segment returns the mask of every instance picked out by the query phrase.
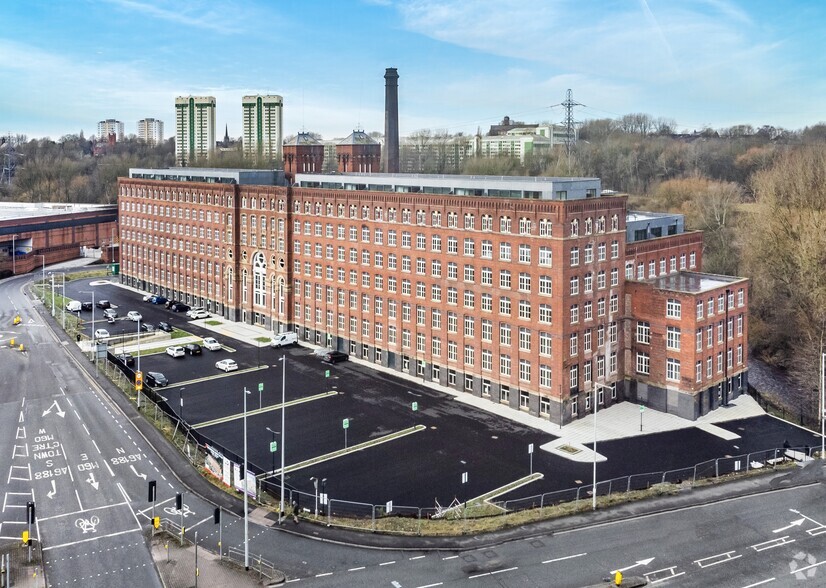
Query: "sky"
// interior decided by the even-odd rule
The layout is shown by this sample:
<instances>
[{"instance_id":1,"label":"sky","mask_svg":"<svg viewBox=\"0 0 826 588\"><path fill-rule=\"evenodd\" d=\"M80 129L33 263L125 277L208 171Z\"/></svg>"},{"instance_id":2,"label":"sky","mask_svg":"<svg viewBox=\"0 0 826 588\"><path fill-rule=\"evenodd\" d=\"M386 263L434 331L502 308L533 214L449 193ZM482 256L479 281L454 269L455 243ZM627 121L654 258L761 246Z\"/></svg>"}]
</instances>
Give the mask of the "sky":
<instances>
[{"instance_id":1,"label":"sky","mask_svg":"<svg viewBox=\"0 0 826 588\"><path fill-rule=\"evenodd\" d=\"M278 94L284 97L284 137L305 130L319 133L325 139L344 137L355 129L384 132L384 68L398 68L400 135L426 129L456 133L483 132L506 116L526 122L562 122L566 90L572 89L577 122L639 112L674 120L678 130L718 129L740 124L800 129L826 120L826 55L822 36L826 25L826 2L819 0L186 0L1 0L0 11L0 134L23 134L33 138L96 133L98 120L114 118L124 122L126 134L135 133L137 120L150 116L165 121L165 136L174 136L174 98L189 95L217 97L217 136L241 134L241 96L252 94Z\"/></svg>"}]
</instances>

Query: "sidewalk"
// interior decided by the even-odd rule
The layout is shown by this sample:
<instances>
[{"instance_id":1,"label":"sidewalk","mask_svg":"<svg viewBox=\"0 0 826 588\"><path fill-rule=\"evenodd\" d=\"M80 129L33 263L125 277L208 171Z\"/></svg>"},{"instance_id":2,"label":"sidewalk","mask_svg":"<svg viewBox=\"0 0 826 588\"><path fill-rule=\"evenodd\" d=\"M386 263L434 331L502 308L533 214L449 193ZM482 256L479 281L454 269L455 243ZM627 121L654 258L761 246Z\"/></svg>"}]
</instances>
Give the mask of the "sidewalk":
<instances>
[{"instance_id":1,"label":"sidewalk","mask_svg":"<svg viewBox=\"0 0 826 588\"><path fill-rule=\"evenodd\" d=\"M172 588L196 586L207 588L223 588L229 586L237 588L257 586L266 586L282 584L286 578L279 571L275 578L268 579L253 571L245 572L242 567L225 559L219 559L218 555L202 548L197 549L197 567L196 563L196 548L188 543L182 548L177 541L169 536L158 535L152 539L152 555L157 569L165 586Z\"/></svg>"}]
</instances>

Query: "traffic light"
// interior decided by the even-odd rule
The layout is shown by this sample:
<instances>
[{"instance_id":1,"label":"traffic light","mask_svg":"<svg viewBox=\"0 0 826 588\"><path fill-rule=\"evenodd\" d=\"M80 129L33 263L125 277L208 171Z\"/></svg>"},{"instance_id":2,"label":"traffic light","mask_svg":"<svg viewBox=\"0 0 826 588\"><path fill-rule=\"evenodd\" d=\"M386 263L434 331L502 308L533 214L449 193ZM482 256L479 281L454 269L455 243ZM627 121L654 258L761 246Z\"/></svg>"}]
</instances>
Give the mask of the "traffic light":
<instances>
[{"instance_id":1,"label":"traffic light","mask_svg":"<svg viewBox=\"0 0 826 588\"><path fill-rule=\"evenodd\" d=\"M141 371L137 371L135 374L135 387L136 391L141 391L143 386L143 375Z\"/></svg>"},{"instance_id":2,"label":"traffic light","mask_svg":"<svg viewBox=\"0 0 826 588\"><path fill-rule=\"evenodd\" d=\"M35 524L35 504L32 500L27 503L27 520L29 524Z\"/></svg>"},{"instance_id":3,"label":"traffic light","mask_svg":"<svg viewBox=\"0 0 826 588\"><path fill-rule=\"evenodd\" d=\"M175 502L176 506L176 510L182 510L183 506L182 498L182 494L177 492Z\"/></svg>"},{"instance_id":4,"label":"traffic light","mask_svg":"<svg viewBox=\"0 0 826 588\"><path fill-rule=\"evenodd\" d=\"M156 480L152 480L148 482L148 502L154 502L156 499Z\"/></svg>"},{"instance_id":5,"label":"traffic light","mask_svg":"<svg viewBox=\"0 0 826 588\"><path fill-rule=\"evenodd\" d=\"M221 518L221 508L219 507L214 509L214 524L220 524Z\"/></svg>"}]
</instances>

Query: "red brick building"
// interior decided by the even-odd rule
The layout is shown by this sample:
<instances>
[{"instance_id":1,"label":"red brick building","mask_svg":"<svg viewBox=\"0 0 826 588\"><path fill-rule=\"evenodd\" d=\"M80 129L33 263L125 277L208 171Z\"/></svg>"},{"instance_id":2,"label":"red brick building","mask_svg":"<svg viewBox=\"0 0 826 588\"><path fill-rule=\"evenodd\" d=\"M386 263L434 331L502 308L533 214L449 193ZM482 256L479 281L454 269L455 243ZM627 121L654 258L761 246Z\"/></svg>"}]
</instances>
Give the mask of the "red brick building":
<instances>
[{"instance_id":1,"label":"red brick building","mask_svg":"<svg viewBox=\"0 0 826 588\"><path fill-rule=\"evenodd\" d=\"M363 131L356 130L336 145L336 156L339 173L378 173L381 168L381 145Z\"/></svg>"},{"instance_id":2,"label":"red brick building","mask_svg":"<svg viewBox=\"0 0 826 588\"><path fill-rule=\"evenodd\" d=\"M296 173L320 173L323 171L324 153L324 146L308 133L298 133L292 141L285 143L283 147L284 167L285 174L290 181L294 178Z\"/></svg>"},{"instance_id":3,"label":"red brick building","mask_svg":"<svg viewBox=\"0 0 826 588\"><path fill-rule=\"evenodd\" d=\"M92 205L47 203L39 204L5 203L0 206L0 275L27 273L43 266L80 257L83 248L100 248L101 259L108 262L117 262L119 256L118 213L116 205Z\"/></svg>"},{"instance_id":4,"label":"red brick building","mask_svg":"<svg viewBox=\"0 0 826 588\"><path fill-rule=\"evenodd\" d=\"M648 217L645 235L639 235L639 218L626 227L626 198L601 195L599 179L503 178L390 174L297 174L289 187L242 170L166 170L133 170L131 178L120 180L120 210L124 247L123 280L133 285L204 306L227 317L277 330L296 330L302 340L333 347L365 360L560 422L623 399L671 408L661 397L678 396L678 413L692 419L702 413L688 407L717 406L692 400L703 392L695 382L658 378L670 355L650 359L663 364L638 378L630 334L638 321L635 311L665 333L654 302L637 307L658 280L692 276L682 270L699 269L702 235L682 232L682 216ZM629 272L640 262L646 269L654 261L655 277L638 282ZM744 364L733 363L729 376L744 374ZM702 381L707 390L719 383L716 374ZM746 386L743 378L731 397Z\"/></svg>"}]
</instances>

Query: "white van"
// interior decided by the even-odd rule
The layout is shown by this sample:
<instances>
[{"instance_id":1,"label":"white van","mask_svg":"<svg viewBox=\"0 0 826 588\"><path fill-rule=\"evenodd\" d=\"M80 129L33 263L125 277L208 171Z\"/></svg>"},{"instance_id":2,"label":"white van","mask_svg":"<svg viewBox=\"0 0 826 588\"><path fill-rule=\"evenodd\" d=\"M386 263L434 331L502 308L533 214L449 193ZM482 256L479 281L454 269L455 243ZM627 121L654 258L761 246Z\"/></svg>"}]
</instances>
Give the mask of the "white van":
<instances>
[{"instance_id":1,"label":"white van","mask_svg":"<svg viewBox=\"0 0 826 588\"><path fill-rule=\"evenodd\" d=\"M297 333L290 331L286 332L280 333L272 337L271 342L271 347L277 348L283 347L289 345L296 345L298 341Z\"/></svg>"},{"instance_id":2,"label":"white van","mask_svg":"<svg viewBox=\"0 0 826 588\"><path fill-rule=\"evenodd\" d=\"M74 300L69 300L66 305L66 311L73 312L77 312L81 311L82 307L82 302Z\"/></svg>"}]
</instances>

